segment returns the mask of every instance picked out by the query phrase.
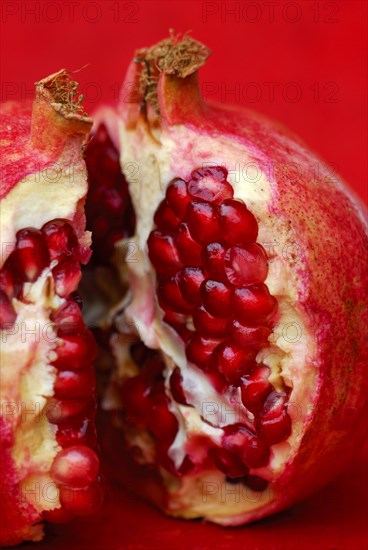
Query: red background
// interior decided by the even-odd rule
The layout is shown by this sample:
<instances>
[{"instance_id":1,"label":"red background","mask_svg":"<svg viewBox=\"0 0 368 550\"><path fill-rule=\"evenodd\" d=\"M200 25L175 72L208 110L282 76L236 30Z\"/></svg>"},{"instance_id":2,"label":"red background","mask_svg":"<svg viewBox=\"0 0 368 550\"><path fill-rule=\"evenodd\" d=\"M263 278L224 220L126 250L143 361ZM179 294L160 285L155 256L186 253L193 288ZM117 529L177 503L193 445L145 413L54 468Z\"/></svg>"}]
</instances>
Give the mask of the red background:
<instances>
[{"instance_id":1,"label":"red background","mask_svg":"<svg viewBox=\"0 0 368 550\"><path fill-rule=\"evenodd\" d=\"M170 27L179 32L188 31L211 48L213 55L201 73L202 87L207 97L218 101L242 103L281 121L297 133L331 165L367 203L367 77L366 73L367 1L340 1L210 2L90 1L2 1L1 6L2 33L1 100L31 98L33 82L64 67L71 71L82 69L74 75L85 98L86 110L91 113L98 102L117 102L119 85L135 48L149 45L166 36ZM360 550L367 547L364 508L367 486L359 477L364 467L357 465L328 489L290 511L245 529L225 530L196 522L189 524L163 518L154 510L129 496L117 495L108 501L100 516L65 529L54 528L42 548L172 549L247 548L264 550L293 549Z\"/></svg>"},{"instance_id":2,"label":"red background","mask_svg":"<svg viewBox=\"0 0 368 550\"><path fill-rule=\"evenodd\" d=\"M366 70L367 2L355 0L340 1L182 1L120 1L116 0L94 1L13 1L3 0L1 4L2 32L2 99L23 98L32 94L33 82L64 67L70 70L83 69L75 75L86 98L85 104L89 112L101 101L113 103L117 100L119 85L135 48L153 44L167 35L169 27L178 32L192 31L192 35L207 44L214 53L201 73L204 93L213 100L243 103L284 123L297 133L331 165L367 201L367 165L365 158L367 147L367 75Z\"/></svg>"}]
</instances>

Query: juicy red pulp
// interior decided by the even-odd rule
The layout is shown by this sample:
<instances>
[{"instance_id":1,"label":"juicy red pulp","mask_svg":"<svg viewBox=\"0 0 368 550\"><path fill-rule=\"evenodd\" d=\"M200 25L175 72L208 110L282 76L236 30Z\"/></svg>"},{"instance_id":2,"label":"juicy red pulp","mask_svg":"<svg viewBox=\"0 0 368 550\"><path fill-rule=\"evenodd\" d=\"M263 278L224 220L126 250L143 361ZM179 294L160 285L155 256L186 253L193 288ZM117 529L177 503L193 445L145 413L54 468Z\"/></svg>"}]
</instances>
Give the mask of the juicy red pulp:
<instances>
[{"instance_id":1,"label":"juicy red pulp","mask_svg":"<svg viewBox=\"0 0 368 550\"><path fill-rule=\"evenodd\" d=\"M233 386L239 387L242 402L252 428L242 426L242 445L232 445L228 435L223 436L225 448L211 448L210 454L216 467L229 476L252 480L256 476L249 476L249 469L266 465L269 459L271 446L284 440L290 435L291 423L287 411L288 391L276 392L269 380L270 369L256 361L257 353L266 345L272 329L278 301L269 292L265 282L268 272L268 257L262 246L257 242L258 222L242 200L233 199L233 190L227 179L227 169L218 166L202 168L193 171L188 181L176 177L167 188L165 198L158 207L154 219L156 226L148 238L149 257L156 271L158 301L164 313L164 320L174 328L183 339L188 360L207 374L217 389L224 392ZM173 399L181 403L186 402L185 393L172 391Z\"/></svg>"},{"instance_id":2,"label":"juicy red pulp","mask_svg":"<svg viewBox=\"0 0 368 550\"><path fill-rule=\"evenodd\" d=\"M121 171L119 160L119 153L108 134L105 125L101 124L93 135L85 151L85 160L87 167L89 182L89 188L86 205L87 229L91 230L92 236L93 263L109 263L112 258L115 243L121 239L134 235L135 217L126 180Z\"/></svg>"},{"instance_id":3,"label":"juicy red pulp","mask_svg":"<svg viewBox=\"0 0 368 550\"><path fill-rule=\"evenodd\" d=\"M165 364L159 352L149 349L141 342L136 342L130 348L130 355L139 370L139 374L126 380L121 387L121 393L123 405L123 415L128 423L148 430L155 440L157 462L173 473L179 474L184 473L181 469L177 471L167 453L170 446L174 440L178 430L178 422L176 417L170 410L170 400L165 390L164 379ZM181 383L180 370L177 366L170 377L170 386L173 394L182 404L185 399ZM187 471L191 462L188 456L182 466Z\"/></svg>"},{"instance_id":4,"label":"juicy red pulp","mask_svg":"<svg viewBox=\"0 0 368 550\"><path fill-rule=\"evenodd\" d=\"M0 286L2 329L9 331L16 320L16 314L13 299L27 303L27 297L25 283L34 283L46 268L52 267L51 272L53 278L55 293L64 300L57 310L50 313L50 320L57 337L57 342L54 351L57 357L51 362L56 372L56 380L54 384L54 396L48 399L46 414L50 423L56 426L56 441L64 449L56 455L50 472L59 490L62 508L44 513L44 518L58 522L69 520L75 515L84 515L95 510L100 503L101 493L98 477L98 459L93 449L96 445L96 435L94 425L94 419L96 406L94 397L95 381L92 363L95 355L95 346L93 338L83 321L81 310L75 297L75 292L81 276L79 243L72 226L67 220L57 219L45 224L41 229L27 228L17 231L15 248L9 256L0 272ZM74 497L66 498L67 491Z\"/></svg>"}]
</instances>

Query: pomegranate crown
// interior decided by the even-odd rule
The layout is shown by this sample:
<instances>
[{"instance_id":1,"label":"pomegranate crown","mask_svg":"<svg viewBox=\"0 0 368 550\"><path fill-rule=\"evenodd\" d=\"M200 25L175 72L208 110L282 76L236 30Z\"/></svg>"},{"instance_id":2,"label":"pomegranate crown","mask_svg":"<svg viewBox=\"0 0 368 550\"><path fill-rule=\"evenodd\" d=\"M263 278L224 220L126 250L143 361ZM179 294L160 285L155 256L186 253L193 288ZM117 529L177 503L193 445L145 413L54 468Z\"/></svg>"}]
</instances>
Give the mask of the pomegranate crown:
<instances>
[{"instance_id":1,"label":"pomegranate crown","mask_svg":"<svg viewBox=\"0 0 368 550\"><path fill-rule=\"evenodd\" d=\"M211 52L205 45L195 40L188 35L175 34L173 30L170 30L170 37L165 39L151 47L137 50L135 56L134 62L143 66L139 72L138 92L139 96L144 98L144 103L152 105L158 112L158 94L157 90L159 75L163 74L176 77L183 79L195 73L200 67L204 65Z\"/></svg>"}]
</instances>

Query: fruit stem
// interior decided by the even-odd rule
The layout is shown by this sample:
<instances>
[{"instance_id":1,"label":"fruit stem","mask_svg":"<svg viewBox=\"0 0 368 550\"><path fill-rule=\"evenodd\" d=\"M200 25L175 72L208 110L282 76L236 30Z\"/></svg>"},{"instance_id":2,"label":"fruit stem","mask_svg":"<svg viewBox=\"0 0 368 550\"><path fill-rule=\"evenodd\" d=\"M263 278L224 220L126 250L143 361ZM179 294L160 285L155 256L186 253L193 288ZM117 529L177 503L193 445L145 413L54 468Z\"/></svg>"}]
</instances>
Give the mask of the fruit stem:
<instances>
[{"instance_id":1,"label":"fruit stem","mask_svg":"<svg viewBox=\"0 0 368 550\"><path fill-rule=\"evenodd\" d=\"M196 73L199 68L204 65L211 52L206 46L187 35L175 35L171 29L170 36L152 47L139 50L136 53L135 63L144 62L145 66L139 76L139 96L143 98L144 105L151 104L158 112L158 86L160 77L165 76L184 80Z\"/></svg>"},{"instance_id":2,"label":"fruit stem","mask_svg":"<svg viewBox=\"0 0 368 550\"><path fill-rule=\"evenodd\" d=\"M92 127L92 120L84 113L82 103L83 96L77 94L77 89L78 83L72 80L68 72L64 68L58 72L49 76L42 80L35 83L36 90L32 113L31 138L32 145L42 150L59 149L63 148L68 137L72 135L79 135L82 143Z\"/></svg>"}]
</instances>

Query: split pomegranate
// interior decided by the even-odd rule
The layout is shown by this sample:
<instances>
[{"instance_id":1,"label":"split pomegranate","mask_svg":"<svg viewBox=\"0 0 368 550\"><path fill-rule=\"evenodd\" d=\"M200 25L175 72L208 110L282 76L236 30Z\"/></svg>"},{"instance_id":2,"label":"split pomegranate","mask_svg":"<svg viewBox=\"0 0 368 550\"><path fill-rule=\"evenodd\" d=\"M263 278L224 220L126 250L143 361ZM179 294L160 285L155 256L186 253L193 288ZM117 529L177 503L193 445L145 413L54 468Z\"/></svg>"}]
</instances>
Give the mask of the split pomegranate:
<instances>
[{"instance_id":1,"label":"split pomegranate","mask_svg":"<svg viewBox=\"0 0 368 550\"><path fill-rule=\"evenodd\" d=\"M93 337L85 325L75 292L81 277L81 262L86 263L90 256L90 235L85 230L84 203L87 191L86 172L82 156L82 149L93 122L75 109L73 83L64 70L36 84L36 96L33 107L28 105L6 104L3 110L1 138L4 149L1 216L2 252L0 267L1 363L1 434L2 490L0 544L11 545L27 540L41 540L43 531L42 519L61 523L95 511L101 500L101 493L94 421L96 406L94 394L95 378L92 365L96 352ZM68 491L72 494L78 490L78 499L66 499L64 495Z\"/></svg>"},{"instance_id":2,"label":"split pomegranate","mask_svg":"<svg viewBox=\"0 0 368 550\"><path fill-rule=\"evenodd\" d=\"M172 37L153 47L140 50L128 71L125 85L134 90L114 114L104 109L96 113L97 124L107 126L120 150L121 167L134 163L140 168L134 176L125 173L136 216L136 230L130 240L137 254L121 271L125 281L127 269L131 292L123 303L121 316L144 345L144 361L131 352L131 342L113 337L113 348L116 364L103 406L113 411L116 427L106 445L108 449L125 433L125 447L111 458L122 481L125 471L135 471L137 488L170 514L187 518L202 517L226 526L247 523L285 508L324 485L346 466L362 440L366 394L366 360L367 288L363 281L367 270L366 227L359 205L342 183L333 180L323 166L299 140L280 127L249 111L205 104L200 97L197 72L208 56L208 49L189 38ZM146 358L149 350L159 356L163 366L158 375L154 360ZM240 499L228 484L239 484Z\"/></svg>"},{"instance_id":3,"label":"split pomegranate","mask_svg":"<svg viewBox=\"0 0 368 550\"><path fill-rule=\"evenodd\" d=\"M133 93L115 110L104 107L95 113L95 124L86 146L91 120L81 113L74 88L63 71L39 83L32 117L28 106L8 105L2 139L6 148L5 186L2 192L5 215L0 280L0 303L4 346L1 433L8 492L2 506L7 520L0 539L6 544L42 538L42 519L58 523L95 512L101 501L98 457L96 451L94 377L92 362L103 369L103 408L108 412L101 439L102 450L115 466L115 478L130 483L169 514L186 518L201 517L223 525L246 524L285 508L323 486L347 465L362 441L367 390L365 377L367 325L367 236L360 206L340 181L336 183L304 145L282 128L249 111L203 104L196 75L210 53L206 47L191 39L172 36L158 45L138 51L125 79ZM81 280L87 303L85 318L101 325L91 332L87 329L75 292ZM54 486L54 498L33 499L28 489L34 483ZM80 268L90 260L90 233L85 231L85 201L88 227L92 232L93 258L86 271ZM27 335L37 325L43 336L37 341ZM81 154L82 145L90 184L88 197L85 168ZM33 418L23 412L22 403L35 411ZM106 362L111 371L106 387Z\"/></svg>"}]
</instances>

